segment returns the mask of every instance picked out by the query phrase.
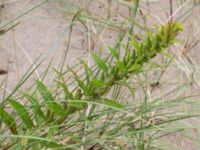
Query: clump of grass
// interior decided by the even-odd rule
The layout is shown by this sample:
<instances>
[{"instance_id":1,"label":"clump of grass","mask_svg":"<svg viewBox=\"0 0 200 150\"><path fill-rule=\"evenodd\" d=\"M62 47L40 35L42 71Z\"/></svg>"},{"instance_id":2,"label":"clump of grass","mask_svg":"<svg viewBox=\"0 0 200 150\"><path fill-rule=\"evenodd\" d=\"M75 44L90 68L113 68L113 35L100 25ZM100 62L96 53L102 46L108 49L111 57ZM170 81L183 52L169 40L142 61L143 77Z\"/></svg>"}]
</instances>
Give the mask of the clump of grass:
<instances>
[{"instance_id":1,"label":"clump of grass","mask_svg":"<svg viewBox=\"0 0 200 150\"><path fill-rule=\"evenodd\" d=\"M127 143L127 147L131 146L140 149L144 149L152 146L146 141L143 130L157 130L153 127L156 125L161 125L166 123L166 121L162 121L146 124L145 120L149 120L146 113L155 109L162 109L165 105L156 103L156 101L148 106L134 106L128 107L118 102L114 99L110 99L108 96L111 89L114 85L119 85L127 81L132 76L141 72L145 63L154 58L157 54L176 42L176 36L182 29L181 24L175 21L161 26L156 33L149 31L142 41L138 41L131 35L129 43L133 48L125 48L124 56L120 56L118 52L113 48L109 49L113 61L109 61L101 58L98 55L94 54L92 56L97 66L95 71L91 68L83 61L80 61L84 66L85 79L79 77L73 69L68 68L78 85L78 87L71 91L63 79L62 74L59 74L59 79L56 83L58 88L63 90L57 96L47 88L42 81L36 80L36 89L39 93L35 91L32 94L24 93L18 98L8 97L1 106L0 109L1 125L4 124L6 126L1 130L2 136L1 135L2 141L1 146L3 149L14 148L18 148L22 149L29 148L35 149L40 148L47 148L66 149L67 146L70 149L84 147L88 149L100 147L107 148L121 147L123 145L112 142L113 139L120 138L124 136L130 138L129 135L137 137L138 141L134 139L132 143ZM100 141L94 139L92 140L88 137L91 134L98 137L103 137L104 133L110 136L105 138L107 145L103 146ZM141 118L135 120L131 117L119 113L122 112L127 112L131 110L135 110L135 117ZM167 120L171 122L181 119L187 118L192 116L181 116L173 118ZM109 122L109 120L118 117L123 118L119 125L115 122ZM85 122L96 125L83 130ZM93 104L90 110L88 115L81 114L86 111L89 104ZM103 105L107 108L100 111L94 108L99 105ZM108 120L104 123L97 120L102 118L106 116ZM21 102L26 98L29 102L25 105ZM7 107L15 111L11 114L7 109ZM7 135L8 129L10 130L11 135ZM71 138L64 137L69 134ZM97 134L92 134L93 132L97 132ZM61 138L63 141L59 142ZM6 138L11 138L10 140Z\"/></svg>"}]
</instances>

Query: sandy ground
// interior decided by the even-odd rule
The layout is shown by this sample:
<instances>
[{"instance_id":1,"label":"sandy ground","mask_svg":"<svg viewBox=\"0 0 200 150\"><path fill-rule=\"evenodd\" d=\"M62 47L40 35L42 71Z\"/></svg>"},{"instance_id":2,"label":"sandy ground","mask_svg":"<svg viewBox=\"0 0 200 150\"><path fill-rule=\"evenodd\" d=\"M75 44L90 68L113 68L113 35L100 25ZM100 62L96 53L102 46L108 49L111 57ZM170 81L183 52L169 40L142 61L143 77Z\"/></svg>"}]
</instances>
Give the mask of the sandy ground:
<instances>
[{"instance_id":1,"label":"sandy ground","mask_svg":"<svg viewBox=\"0 0 200 150\"><path fill-rule=\"evenodd\" d=\"M106 47L114 45L116 43L117 37L119 32L115 29L110 29L104 24L102 28L87 18L86 21L87 30L81 23L74 24L71 38L69 40L70 30L70 26L72 18L70 14L76 12L77 8L85 6L86 0L73 1L61 0L55 1L51 0L16 20L16 22L21 22L16 27L0 37L1 40L0 45L0 69L7 70L9 75L0 75L0 79L4 84L7 79L7 85L3 84L2 88L5 87L8 95L19 81L22 76L36 59L42 54L42 57L47 57L40 67L37 69L31 77L31 79L35 79L39 78L47 67L51 60L53 60L52 66L56 68L60 67L69 42L70 41L69 49L65 65L72 65L77 63L79 58L87 60L88 54L91 51L95 51L105 53ZM0 7L1 15L1 26L3 26L27 10L41 3L41 0L4 0L4 7ZM159 0L159 2L142 3L140 7L144 14L148 14L148 18L147 21L149 25L153 25L165 22L169 13L169 5L167 0ZM199 32L199 16L194 14L199 14L199 6L192 11L185 15L183 9L190 9L193 3L192 0L181 8L175 16L183 21L188 19L186 27L193 26L193 30L191 31L187 28L180 38L184 42L189 31L193 37ZM88 13L98 16L97 20L106 16L108 11L109 11L106 0L99 0L92 3L88 9ZM117 10L119 15L112 14L113 18L121 20L120 16L126 16L128 12L127 8L123 5L117 5L117 3L113 3L111 13ZM198 45L188 54L192 60L192 64L198 64L199 60L198 58L200 54L198 50ZM184 70L185 68L174 68L176 74L177 69L190 73L186 77L190 76L191 71ZM192 90L197 91L199 77L197 75L195 86ZM174 9L178 11L179 7L178 2L174 2ZM25 84L26 85L31 84L31 80ZM188 150L187 145L183 147ZM174 74L174 76L178 76L180 75ZM192 150L192 146L188 149ZM180 65L182 65L180 60Z\"/></svg>"}]
</instances>

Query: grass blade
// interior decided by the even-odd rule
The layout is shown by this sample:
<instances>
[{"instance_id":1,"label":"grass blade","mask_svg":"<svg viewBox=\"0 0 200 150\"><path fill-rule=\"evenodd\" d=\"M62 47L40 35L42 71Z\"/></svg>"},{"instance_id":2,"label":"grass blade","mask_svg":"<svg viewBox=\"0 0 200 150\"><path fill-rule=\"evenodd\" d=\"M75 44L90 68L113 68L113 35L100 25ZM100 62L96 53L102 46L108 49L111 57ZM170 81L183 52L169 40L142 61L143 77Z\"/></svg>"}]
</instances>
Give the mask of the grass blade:
<instances>
[{"instance_id":1,"label":"grass blade","mask_svg":"<svg viewBox=\"0 0 200 150\"><path fill-rule=\"evenodd\" d=\"M29 130L30 129L34 126L30 116L29 115L29 114L26 108L24 107L26 106L24 106L15 100L13 99L9 99L8 102L16 111L21 118L23 122L26 126Z\"/></svg>"},{"instance_id":2,"label":"grass blade","mask_svg":"<svg viewBox=\"0 0 200 150\"><path fill-rule=\"evenodd\" d=\"M114 109L120 110L124 108L124 106L116 101L117 100L108 99L106 98L102 100L98 100L98 102L102 103L106 106Z\"/></svg>"},{"instance_id":3,"label":"grass blade","mask_svg":"<svg viewBox=\"0 0 200 150\"><path fill-rule=\"evenodd\" d=\"M62 106L60 106L55 102L54 98L48 90L46 86L41 82L37 80L36 82L37 88L40 94L45 101L47 105L47 107L55 113L60 116L63 116L64 114L64 110L60 107Z\"/></svg>"},{"instance_id":4,"label":"grass blade","mask_svg":"<svg viewBox=\"0 0 200 150\"><path fill-rule=\"evenodd\" d=\"M0 121L5 123L13 134L18 134L17 130L17 126L14 119L13 118L10 114L8 114L0 105Z\"/></svg>"},{"instance_id":5,"label":"grass blade","mask_svg":"<svg viewBox=\"0 0 200 150\"><path fill-rule=\"evenodd\" d=\"M96 54L92 54L92 57L95 61L99 68L100 68L104 71L107 72L107 66L105 62L105 60L104 60L97 55Z\"/></svg>"}]
</instances>

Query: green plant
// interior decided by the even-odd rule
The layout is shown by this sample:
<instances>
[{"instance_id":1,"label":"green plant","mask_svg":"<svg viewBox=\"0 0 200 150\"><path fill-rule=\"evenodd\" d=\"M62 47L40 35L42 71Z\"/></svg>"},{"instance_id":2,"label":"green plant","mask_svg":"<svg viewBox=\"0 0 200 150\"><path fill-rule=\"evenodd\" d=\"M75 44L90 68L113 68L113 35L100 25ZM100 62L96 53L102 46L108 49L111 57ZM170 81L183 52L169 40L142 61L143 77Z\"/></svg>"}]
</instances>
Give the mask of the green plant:
<instances>
[{"instance_id":1,"label":"green plant","mask_svg":"<svg viewBox=\"0 0 200 150\"><path fill-rule=\"evenodd\" d=\"M97 65L97 69L95 71L92 69L83 61L80 62L84 67L85 78L81 78L70 68L68 68L78 85L74 90L70 90L64 80L61 74L59 72L59 77L56 83L61 92L57 95L49 91L42 81L36 81L36 88L40 95L34 91L32 94L24 93L18 98L12 98L9 96L0 107L1 126L6 125L1 130L2 139L1 146L3 149L14 148L23 149L32 147L32 149L36 149L39 147L43 147L61 149L66 149L66 145L58 142L57 141L56 137L63 134L61 132L66 129L73 131L73 126L76 126L80 129L75 129L74 134L67 142L69 149L75 147L80 147L77 141L81 139L79 136L82 129L81 124L85 121L96 121L97 118L101 118L102 116L118 112L124 111L129 108L113 99L105 96L112 89L114 85L119 85L125 82L133 75L140 73L143 69L143 65L156 56L158 53L167 48L172 44L176 42L176 36L182 29L181 24L177 22L170 22L160 27L156 33L149 31L148 32L142 41L138 41L131 35L129 43L133 48L125 48L124 56L120 56L116 50L112 48L109 48L113 61L109 61L101 58L98 55L94 54L92 56ZM125 126L130 126L128 119L126 124L122 123L122 126L115 128L110 131L110 136L116 136L119 130ZM95 109L96 105L102 105L113 109L106 109L102 112ZM92 104L92 108L89 110L89 114L85 117L80 113L86 110L89 104ZM138 112L139 113L145 112L149 109L155 109L156 105L152 104ZM136 144L139 149L145 149L144 139L143 142ZM136 129L134 134L138 132L140 140L141 141L143 135ZM98 143L89 143L85 146L98 146ZM27 98L28 102L25 106L22 102ZM107 122L107 126L115 126L115 124ZM143 120L148 116L142 116L141 121L144 126ZM5 128L9 128L11 135L7 135L8 130ZM187 118L192 116L181 116L182 119ZM150 131L153 126L149 125L148 128ZM10 108L15 111L11 114L10 112ZM172 118L172 120L178 120L181 118ZM83 140L83 144L84 146L87 141ZM104 131L106 126L100 130ZM134 109L138 109L136 105ZM160 103L160 108L163 107ZM73 143L70 146L69 143Z\"/></svg>"}]
</instances>

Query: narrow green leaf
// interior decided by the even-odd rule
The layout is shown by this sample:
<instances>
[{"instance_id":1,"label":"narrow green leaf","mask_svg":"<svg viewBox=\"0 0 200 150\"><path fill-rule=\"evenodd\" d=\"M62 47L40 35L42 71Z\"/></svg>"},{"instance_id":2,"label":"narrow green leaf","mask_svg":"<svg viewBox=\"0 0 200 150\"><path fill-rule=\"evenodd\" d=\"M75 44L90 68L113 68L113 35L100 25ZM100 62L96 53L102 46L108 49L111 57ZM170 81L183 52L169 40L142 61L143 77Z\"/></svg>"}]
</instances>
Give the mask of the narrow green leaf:
<instances>
[{"instance_id":1,"label":"narrow green leaf","mask_svg":"<svg viewBox=\"0 0 200 150\"><path fill-rule=\"evenodd\" d=\"M96 54L92 54L92 57L95 61L99 68L100 68L106 72L107 72L107 68L106 61L101 58L97 55Z\"/></svg>"},{"instance_id":2,"label":"narrow green leaf","mask_svg":"<svg viewBox=\"0 0 200 150\"><path fill-rule=\"evenodd\" d=\"M30 129L34 126L30 116L29 115L29 114L26 108L21 104L15 100L13 99L8 99L8 103L15 109L17 113L21 118L23 122L26 126L29 130Z\"/></svg>"},{"instance_id":3,"label":"narrow green leaf","mask_svg":"<svg viewBox=\"0 0 200 150\"><path fill-rule=\"evenodd\" d=\"M73 99L73 95L68 89L67 85L64 83L58 81L58 84L62 87L65 94L66 99L69 98L69 99Z\"/></svg>"},{"instance_id":4,"label":"narrow green leaf","mask_svg":"<svg viewBox=\"0 0 200 150\"><path fill-rule=\"evenodd\" d=\"M129 71L134 72L136 73L141 71L142 67L142 65L140 64L134 63L136 64L134 64L130 67Z\"/></svg>"},{"instance_id":5,"label":"narrow green leaf","mask_svg":"<svg viewBox=\"0 0 200 150\"><path fill-rule=\"evenodd\" d=\"M32 150L36 150L40 149L39 145L40 144L34 141L32 145Z\"/></svg>"},{"instance_id":6,"label":"narrow green leaf","mask_svg":"<svg viewBox=\"0 0 200 150\"><path fill-rule=\"evenodd\" d=\"M115 100L105 98L106 99L101 100L98 100L98 102L104 104L104 105L112 108L115 109L120 110L118 109L122 109L125 107L123 105L119 103Z\"/></svg>"},{"instance_id":7,"label":"narrow green leaf","mask_svg":"<svg viewBox=\"0 0 200 150\"><path fill-rule=\"evenodd\" d=\"M45 146L48 150L48 148L51 149L55 149L59 150L63 149L62 145L59 144L55 142L53 142L41 141L41 143L40 141L41 145Z\"/></svg>"},{"instance_id":8,"label":"narrow green leaf","mask_svg":"<svg viewBox=\"0 0 200 150\"><path fill-rule=\"evenodd\" d=\"M75 80L76 80L83 91L85 95L89 95L89 92L87 86L86 87L83 81L81 81L81 80L78 76L73 70L68 67L69 71L72 72L73 76L74 75Z\"/></svg>"},{"instance_id":9,"label":"narrow green leaf","mask_svg":"<svg viewBox=\"0 0 200 150\"><path fill-rule=\"evenodd\" d=\"M130 60L131 52L130 48L125 45L122 45L125 51L125 55L123 59L127 61L125 62L129 62Z\"/></svg>"},{"instance_id":10,"label":"narrow green leaf","mask_svg":"<svg viewBox=\"0 0 200 150\"><path fill-rule=\"evenodd\" d=\"M44 113L43 113L40 105L35 97L31 95L25 94L23 94L30 102L33 108L33 110L35 114L36 115L37 115L42 118L45 119L45 117Z\"/></svg>"},{"instance_id":11,"label":"narrow green leaf","mask_svg":"<svg viewBox=\"0 0 200 150\"><path fill-rule=\"evenodd\" d=\"M138 42L134 36L130 35L129 37L131 38L131 45L137 50L135 51L139 51L141 47L140 48L140 43Z\"/></svg>"},{"instance_id":12,"label":"narrow green leaf","mask_svg":"<svg viewBox=\"0 0 200 150\"><path fill-rule=\"evenodd\" d=\"M105 83L100 80L92 80L91 83L97 87L101 87L105 86Z\"/></svg>"},{"instance_id":13,"label":"narrow green leaf","mask_svg":"<svg viewBox=\"0 0 200 150\"><path fill-rule=\"evenodd\" d=\"M125 72L127 71L127 69L125 65L124 66L123 62L119 61L118 60L117 65L120 71Z\"/></svg>"},{"instance_id":14,"label":"narrow green leaf","mask_svg":"<svg viewBox=\"0 0 200 150\"><path fill-rule=\"evenodd\" d=\"M13 134L18 134L17 130L17 126L14 119L13 119L11 115L6 112L2 107L1 105L0 108L0 121L1 121L7 125L10 130Z\"/></svg>"},{"instance_id":15,"label":"narrow green leaf","mask_svg":"<svg viewBox=\"0 0 200 150\"><path fill-rule=\"evenodd\" d=\"M79 100L74 100L76 101L72 100L74 101L69 101L69 106L75 107L79 109L85 108L84 107L85 103Z\"/></svg>"},{"instance_id":16,"label":"narrow green leaf","mask_svg":"<svg viewBox=\"0 0 200 150\"><path fill-rule=\"evenodd\" d=\"M58 115L62 116L64 115L64 111L61 106L60 106L56 103L54 98L43 83L37 80L36 82L37 88L41 96L42 96L46 103L48 108Z\"/></svg>"},{"instance_id":17,"label":"narrow green leaf","mask_svg":"<svg viewBox=\"0 0 200 150\"><path fill-rule=\"evenodd\" d=\"M77 87L76 92L74 92L74 97L72 98L77 99L81 99L82 95L81 89L79 87L78 89Z\"/></svg>"},{"instance_id":18,"label":"narrow green leaf","mask_svg":"<svg viewBox=\"0 0 200 150\"><path fill-rule=\"evenodd\" d=\"M183 24L179 22L178 23L177 21L173 23L174 28L174 32L178 32L176 31L180 32L178 31L183 31Z\"/></svg>"},{"instance_id":19,"label":"narrow green leaf","mask_svg":"<svg viewBox=\"0 0 200 150\"><path fill-rule=\"evenodd\" d=\"M116 50L110 47L109 46L109 50L113 57L117 60L119 60L119 55Z\"/></svg>"},{"instance_id":20,"label":"narrow green leaf","mask_svg":"<svg viewBox=\"0 0 200 150\"><path fill-rule=\"evenodd\" d=\"M87 62L85 62L81 60L81 64L85 65L84 66L84 69L86 77L87 83L89 83L91 79L95 78L94 77L94 74L92 70L86 63Z\"/></svg>"}]
</instances>

